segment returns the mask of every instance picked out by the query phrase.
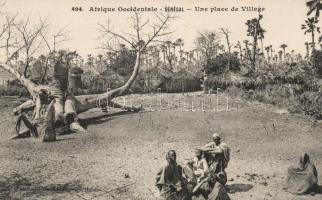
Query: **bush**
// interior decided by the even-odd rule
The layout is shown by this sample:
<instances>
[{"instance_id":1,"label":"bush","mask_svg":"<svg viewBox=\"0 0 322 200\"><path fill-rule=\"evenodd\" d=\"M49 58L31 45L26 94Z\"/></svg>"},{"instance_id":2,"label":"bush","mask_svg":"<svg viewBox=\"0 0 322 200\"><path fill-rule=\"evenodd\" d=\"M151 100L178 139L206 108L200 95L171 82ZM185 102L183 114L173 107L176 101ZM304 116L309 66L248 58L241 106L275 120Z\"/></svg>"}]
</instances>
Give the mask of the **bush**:
<instances>
[{"instance_id":1,"label":"bush","mask_svg":"<svg viewBox=\"0 0 322 200\"><path fill-rule=\"evenodd\" d=\"M295 104L291 105L289 109L292 112L297 112L304 113L304 114L312 116L317 119L322 119L322 92L304 92L303 94L298 96L296 101Z\"/></svg>"},{"instance_id":2,"label":"bush","mask_svg":"<svg viewBox=\"0 0 322 200\"><path fill-rule=\"evenodd\" d=\"M1 86L0 89L0 96L13 96L28 97L29 95L28 91L24 88L20 86L13 86L7 87Z\"/></svg>"},{"instance_id":3,"label":"bush","mask_svg":"<svg viewBox=\"0 0 322 200\"><path fill-rule=\"evenodd\" d=\"M255 100L261 102L279 106L282 106L289 105L289 103L295 101L294 94L295 94L294 90L294 86L292 86L285 84L287 85L277 85L267 86L264 90L258 89L254 90L250 90L243 95L244 98L251 100Z\"/></svg>"},{"instance_id":4,"label":"bush","mask_svg":"<svg viewBox=\"0 0 322 200\"><path fill-rule=\"evenodd\" d=\"M209 60L208 61L208 65L206 68L208 74L219 74L224 72L227 68L229 60L230 58L230 66L229 70L232 71L239 71L240 69L240 63L238 57L234 54L229 55L228 53L223 53L225 54L220 54L214 58Z\"/></svg>"},{"instance_id":5,"label":"bush","mask_svg":"<svg viewBox=\"0 0 322 200\"><path fill-rule=\"evenodd\" d=\"M316 50L315 52L314 50L312 57L314 65L315 69L316 68L317 73L321 78L322 76L322 51L320 51Z\"/></svg>"}]
</instances>

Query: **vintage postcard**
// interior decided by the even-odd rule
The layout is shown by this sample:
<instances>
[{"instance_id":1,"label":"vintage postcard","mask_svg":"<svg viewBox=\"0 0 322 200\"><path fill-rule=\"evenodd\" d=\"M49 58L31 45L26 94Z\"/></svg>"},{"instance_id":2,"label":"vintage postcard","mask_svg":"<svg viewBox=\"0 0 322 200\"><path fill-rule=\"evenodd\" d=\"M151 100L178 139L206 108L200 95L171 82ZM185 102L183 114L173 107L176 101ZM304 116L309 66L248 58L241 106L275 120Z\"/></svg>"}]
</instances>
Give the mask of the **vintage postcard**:
<instances>
[{"instance_id":1,"label":"vintage postcard","mask_svg":"<svg viewBox=\"0 0 322 200\"><path fill-rule=\"evenodd\" d=\"M322 0L316 0L128 0L0 0L0 153L0 200L56 200L60 199L83 200L158 200L287 200L295 199L322 200L322 185L317 181L322 179L322 47L321 20Z\"/></svg>"}]
</instances>

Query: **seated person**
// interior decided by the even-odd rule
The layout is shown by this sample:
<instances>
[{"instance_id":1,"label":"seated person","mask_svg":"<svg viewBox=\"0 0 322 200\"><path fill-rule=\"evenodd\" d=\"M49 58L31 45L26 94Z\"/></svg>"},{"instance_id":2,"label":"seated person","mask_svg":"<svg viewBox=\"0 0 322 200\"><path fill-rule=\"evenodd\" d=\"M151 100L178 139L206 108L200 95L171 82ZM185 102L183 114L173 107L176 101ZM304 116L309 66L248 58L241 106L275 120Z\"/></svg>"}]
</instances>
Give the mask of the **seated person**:
<instances>
[{"instance_id":1,"label":"seated person","mask_svg":"<svg viewBox=\"0 0 322 200\"><path fill-rule=\"evenodd\" d=\"M212 162L213 166L216 166L215 169L208 168L207 162L205 158L205 153L199 149L196 152L196 157L192 161L187 164L190 166L193 173L197 180L196 185L192 191L192 200L228 200L230 199L223 184L220 182L227 176L223 176L221 172L216 171L216 169L221 169L214 163L221 163L219 162ZM218 155L218 151L215 155L210 155L217 158L219 154Z\"/></svg>"},{"instance_id":2,"label":"seated person","mask_svg":"<svg viewBox=\"0 0 322 200\"><path fill-rule=\"evenodd\" d=\"M38 93L37 97L35 101L31 100L26 102L26 105L24 105L19 109L14 109L14 113L19 115L18 116L16 127L17 134L16 138L28 136L30 136L30 134L35 137L38 137L40 132L39 128L44 121L45 120L47 108L51 100L47 90L43 89L41 89ZM35 106L36 108L33 113L32 117L28 116L28 114L24 111L30 108L34 108ZM21 134L20 132L20 128L21 122L23 122L27 128L27 130L24 130Z\"/></svg>"},{"instance_id":3,"label":"seated person","mask_svg":"<svg viewBox=\"0 0 322 200\"><path fill-rule=\"evenodd\" d=\"M199 149L197 149L195 153L195 156L189 164L192 166L193 172L197 179L197 182L200 182L205 176L208 171L208 166L207 162L205 158L205 154Z\"/></svg>"},{"instance_id":4,"label":"seated person","mask_svg":"<svg viewBox=\"0 0 322 200\"><path fill-rule=\"evenodd\" d=\"M156 179L156 185L160 192L160 195L162 199L167 200L186 200L190 199L190 195L187 188L188 186L188 182L185 176L183 167L176 162L176 153L174 150L170 150L166 155L167 164L161 168L157 174Z\"/></svg>"},{"instance_id":5,"label":"seated person","mask_svg":"<svg viewBox=\"0 0 322 200\"><path fill-rule=\"evenodd\" d=\"M15 109L14 108L14 113L18 115L16 127L17 135L12 138L13 139L28 137L32 136L37 137L41 136L43 142L50 142L56 140L55 125L55 107L54 109L55 99L48 94L47 90L41 89L38 93L38 97L34 100L30 100L21 105ZM32 118L25 112L32 108L34 108L34 112ZM27 128L20 133L20 128L22 121Z\"/></svg>"},{"instance_id":6,"label":"seated person","mask_svg":"<svg viewBox=\"0 0 322 200\"><path fill-rule=\"evenodd\" d=\"M287 185L284 189L289 192L295 194L304 194L312 191L317 185L318 180L318 176L317 171L315 166L312 162L311 164L310 158L308 154L304 153L304 154L305 155L301 156L299 164L289 167L288 169L287 180L286 178Z\"/></svg>"}]
</instances>

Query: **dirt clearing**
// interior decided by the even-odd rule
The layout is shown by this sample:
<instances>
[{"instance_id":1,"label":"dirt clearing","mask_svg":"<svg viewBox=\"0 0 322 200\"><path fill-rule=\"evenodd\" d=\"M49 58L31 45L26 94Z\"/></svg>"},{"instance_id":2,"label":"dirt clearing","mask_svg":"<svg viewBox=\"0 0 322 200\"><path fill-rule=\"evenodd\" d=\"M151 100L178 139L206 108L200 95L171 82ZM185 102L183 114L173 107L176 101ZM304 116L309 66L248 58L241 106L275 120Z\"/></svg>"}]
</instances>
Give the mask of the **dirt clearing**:
<instances>
[{"instance_id":1,"label":"dirt clearing","mask_svg":"<svg viewBox=\"0 0 322 200\"><path fill-rule=\"evenodd\" d=\"M319 179L322 180L322 122L314 123L307 118L286 113L275 112L276 108L266 105L246 102L239 100L238 108L233 106L230 111L226 111L225 100L220 105L223 111L184 111L176 109L166 109L159 111L136 113L119 113L108 115L100 119L86 120L82 114L81 118L87 125L88 133L81 133L58 136L58 141L51 143L43 143L33 138L14 140L7 139L14 133L15 119L11 112L15 105L19 105L20 100L15 98L1 98L0 141L0 199L134 199L155 199L154 177L158 169L165 161L165 153L171 149L176 149L179 163L185 163L193 155L194 148L211 141L211 131L220 131L224 141L231 147L231 154L232 158L227 169L231 199L255 200L259 199L322 200L322 194L299 196L294 196L283 191L287 167L293 163L297 163L301 154L307 152L318 169ZM97 109L90 111L91 115L104 115ZM181 94L172 95L179 98ZM238 102L234 99L230 102Z\"/></svg>"}]
</instances>

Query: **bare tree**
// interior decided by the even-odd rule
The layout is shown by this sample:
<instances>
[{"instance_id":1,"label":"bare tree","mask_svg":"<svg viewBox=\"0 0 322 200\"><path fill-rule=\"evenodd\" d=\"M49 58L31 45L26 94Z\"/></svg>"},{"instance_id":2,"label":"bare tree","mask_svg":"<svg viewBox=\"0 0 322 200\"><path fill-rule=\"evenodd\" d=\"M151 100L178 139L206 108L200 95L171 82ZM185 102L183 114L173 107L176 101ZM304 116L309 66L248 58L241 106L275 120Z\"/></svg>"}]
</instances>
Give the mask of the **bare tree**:
<instances>
[{"instance_id":1,"label":"bare tree","mask_svg":"<svg viewBox=\"0 0 322 200\"><path fill-rule=\"evenodd\" d=\"M65 26L52 35L52 40L53 38L52 45L51 45L47 35L48 35L48 31L45 33L42 32L40 33L43 40L48 51L48 56L47 54L45 64L44 68L44 71L40 80L39 83L43 83L46 77L50 59L56 51L57 45L62 43L68 40L66 28L66 26Z\"/></svg>"},{"instance_id":2,"label":"bare tree","mask_svg":"<svg viewBox=\"0 0 322 200\"><path fill-rule=\"evenodd\" d=\"M220 45L220 39L219 34L215 31L203 31L205 32L200 32L194 43L195 43L196 48L202 55L205 63L204 66L207 67L208 65L208 61L214 57L217 53Z\"/></svg>"},{"instance_id":3,"label":"bare tree","mask_svg":"<svg viewBox=\"0 0 322 200\"><path fill-rule=\"evenodd\" d=\"M48 19L39 19L39 23L35 25L32 25L30 21L30 17L27 17L27 19L14 23L14 26L17 31L17 39L21 41L21 45L20 46L22 49L25 55L25 64L24 71L23 73L26 78L27 76L27 71L29 67L30 63L30 60L31 56L35 54L39 49L42 43L41 37L41 33L48 27L47 20Z\"/></svg>"},{"instance_id":4,"label":"bare tree","mask_svg":"<svg viewBox=\"0 0 322 200\"><path fill-rule=\"evenodd\" d=\"M224 35L227 43L228 55L228 60L227 69L227 73L230 69L231 61L231 49L232 45L231 45L229 36L231 33L229 29L227 28L220 28L221 33Z\"/></svg>"},{"instance_id":5,"label":"bare tree","mask_svg":"<svg viewBox=\"0 0 322 200\"><path fill-rule=\"evenodd\" d=\"M15 40L15 34L12 29L13 29L14 22L17 16L6 16L1 26L0 37L0 41L1 43L0 48L5 50L6 59L8 60L12 59L10 57L10 52L14 49L17 44L17 40Z\"/></svg>"},{"instance_id":6,"label":"bare tree","mask_svg":"<svg viewBox=\"0 0 322 200\"><path fill-rule=\"evenodd\" d=\"M239 55L241 62L243 59L242 46L240 42L241 41L237 41L237 44L233 47L236 48L239 50Z\"/></svg>"},{"instance_id":7,"label":"bare tree","mask_svg":"<svg viewBox=\"0 0 322 200\"><path fill-rule=\"evenodd\" d=\"M148 46L159 38L170 33L166 31L168 29L170 21L174 18L169 15L166 15L162 13L154 13L156 21L151 24L149 19L143 21L143 17L142 13L134 13L132 18L133 22L132 27L134 30L134 34L127 34L123 35L118 32L113 31L110 26L110 22L105 25L100 24L99 26L102 34L102 38L106 38L107 42L113 39L119 40L131 46L136 51L136 58L132 74L126 83L122 86L101 94L74 96L60 87L60 81L55 75L52 83L47 85L41 84L36 84L26 77L26 73L22 74L9 63L5 61L0 63L0 67L15 75L18 80L25 86L33 98L14 109L15 114L27 109L34 109L36 113L40 110L40 104L37 104L40 100L39 94L45 91L49 94L53 94L52 99L54 110L54 120L57 128L58 125L67 125L70 130L79 131L85 130L78 124L78 114L93 108L97 107L97 102L100 101L102 105L107 104L116 108L121 108L132 111L137 111L141 109L141 107L125 106L111 100L117 96L124 95L134 81L138 73L141 63L141 57L142 53ZM24 23L15 25L21 35L25 36L21 49L25 48L29 55L38 48L34 48L34 42L38 36L47 26L44 20L41 22L33 32L29 31L27 28L30 23L28 19ZM148 24L152 30L148 33L145 29ZM56 138L50 136L48 140L53 140ZM35 118L40 117L36 114Z\"/></svg>"},{"instance_id":8,"label":"bare tree","mask_svg":"<svg viewBox=\"0 0 322 200\"><path fill-rule=\"evenodd\" d=\"M196 38L195 43L196 49L202 54L203 60L203 72L204 70L203 77L203 91L206 92L207 88L208 71L209 65L209 61L217 54L218 50L220 47L220 39L219 34L215 31L203 31L205 32L200 32L198 37Z\"/></svg>"}]
</instances>

